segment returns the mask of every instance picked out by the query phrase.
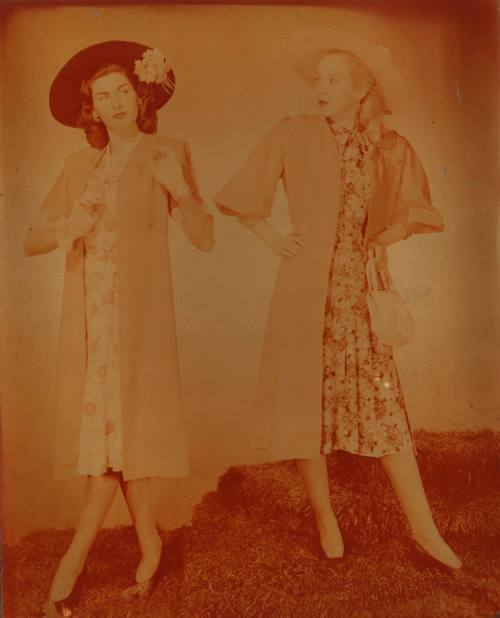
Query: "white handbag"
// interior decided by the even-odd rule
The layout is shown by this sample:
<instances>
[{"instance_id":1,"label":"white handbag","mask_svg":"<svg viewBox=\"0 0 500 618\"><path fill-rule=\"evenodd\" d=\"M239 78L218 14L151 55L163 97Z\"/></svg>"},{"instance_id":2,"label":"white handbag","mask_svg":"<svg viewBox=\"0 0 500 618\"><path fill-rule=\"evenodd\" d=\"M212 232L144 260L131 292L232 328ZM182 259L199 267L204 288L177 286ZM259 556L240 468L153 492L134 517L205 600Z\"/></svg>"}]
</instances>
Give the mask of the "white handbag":
<instances>
[{"instance_id":1,"label":"white handbag","mask_svg":"<svg viewBox=\"0 0 500 618\"><path fill-rule=\"evenodd\" d=\"M370 319L371 330L380 342L391 347L403 345L412 339L414 332L414 323L413 318L407 306L398 292L393 289L392 281L388 272L379 273L374 258L369 258L366 263L367 293L367 301Z\"/></svg>"}]
</instances>

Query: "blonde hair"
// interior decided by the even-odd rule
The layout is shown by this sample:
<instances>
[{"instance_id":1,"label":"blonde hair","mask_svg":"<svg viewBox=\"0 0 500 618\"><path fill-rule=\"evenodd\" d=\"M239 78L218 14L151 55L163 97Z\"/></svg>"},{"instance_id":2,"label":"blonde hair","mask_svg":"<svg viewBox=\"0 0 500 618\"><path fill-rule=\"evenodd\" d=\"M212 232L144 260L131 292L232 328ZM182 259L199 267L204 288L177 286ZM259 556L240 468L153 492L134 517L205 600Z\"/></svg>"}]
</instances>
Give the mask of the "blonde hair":
<instances>
[{"instance_id":1,"label":"blonde hair","mask_svg":"<svg viewBox=\"0 0 500 618\"><path fill-rule=\"evenodd\" d=\"M388 112L382 91L372 72L365 63L360 60L355 54L342 50L333 49L322 52L318 60L328 55L332 55L341 56L345 58L351 74L351 78L355 87L368 88L365 96L361 99L357 119L357 124L367 135L372 142L377 143L381 139L384 128L383 119L383 115Z\"/></svg>"}]
</instances>

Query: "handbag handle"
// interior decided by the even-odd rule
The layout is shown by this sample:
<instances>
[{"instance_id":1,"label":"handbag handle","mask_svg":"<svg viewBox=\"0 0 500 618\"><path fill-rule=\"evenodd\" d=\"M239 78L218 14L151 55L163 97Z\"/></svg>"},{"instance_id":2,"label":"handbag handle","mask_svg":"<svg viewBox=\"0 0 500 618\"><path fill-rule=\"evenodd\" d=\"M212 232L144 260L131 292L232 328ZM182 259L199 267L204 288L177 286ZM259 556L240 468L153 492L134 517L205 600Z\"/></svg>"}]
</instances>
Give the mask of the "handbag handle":
<instances>
[{"instance_id":1,"label":"handbag handle","mask_svg":"<svg viewBox=\"0 0 500 618\"><path fill-rule=\"evenodd\" d=\"M376 263L375 258L371 257L366 261L365 270L368 287L369 290L388 290L392 289L392 280L388 271L384 271L384 278L380 273Z\"/></svg>"}]
</instances>

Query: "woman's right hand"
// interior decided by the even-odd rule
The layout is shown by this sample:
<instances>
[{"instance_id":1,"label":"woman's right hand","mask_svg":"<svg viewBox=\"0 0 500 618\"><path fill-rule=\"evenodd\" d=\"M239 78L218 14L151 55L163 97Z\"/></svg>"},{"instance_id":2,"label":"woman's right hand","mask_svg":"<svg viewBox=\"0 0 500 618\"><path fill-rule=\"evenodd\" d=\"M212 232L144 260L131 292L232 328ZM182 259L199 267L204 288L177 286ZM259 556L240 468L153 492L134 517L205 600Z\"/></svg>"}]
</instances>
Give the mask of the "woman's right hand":
<instances>
[{"instance_id":1,"label":"woman's right hand","mask_svg":"<svg viewBox=\"0 0 500 618\"><path fill-rule=\"evenodd\" d=\"M304 251L306 247L303 233L301 229L298 229L293 231L285 237L279 236L273 244L271 248L273 252L276 256L288 259L300 256Z\"/></svg>"},{"instance_id":2,"label":"woman's right hand","mask_svg":"<svg viewBox=\"0 0 500 618\"><path fill-rule=\"evenodd\" d=\"M99 202L95 199L90 200L85 195L75 201L72 211L69 218L68 225L70 231L75 238L84 236L92 229L102 213L104 208L103 203Z\"/></svg>"},{"instance_id":3,"label":"woman's right hand","mask_svg":"<svg viewBox=\"0 0 500 618\"><path fill-rule=\"evenodd\" d=\"M300 256L306 248L305 236L307 229L305 225L297 226L288 236L282 237L266 219L259 219L249 226L249 229L271 250L273 254L279 257L288 259Z\"/></svg>"},{"instance_id":4,"label":"woman's right hand","mask_svg":"<svg viewBox=\"0 0 500 618\"><path fill-rule=\"evenodd\" d=\"M84 195L74 202L70 215L68 219L62 218L57 225L57 244L66 251L71 250L74 241L88 234L94 226L101 215L104 208L103 204L96 201L96 198L91 200L88 196Z\"/></svg>"}]
</instances>

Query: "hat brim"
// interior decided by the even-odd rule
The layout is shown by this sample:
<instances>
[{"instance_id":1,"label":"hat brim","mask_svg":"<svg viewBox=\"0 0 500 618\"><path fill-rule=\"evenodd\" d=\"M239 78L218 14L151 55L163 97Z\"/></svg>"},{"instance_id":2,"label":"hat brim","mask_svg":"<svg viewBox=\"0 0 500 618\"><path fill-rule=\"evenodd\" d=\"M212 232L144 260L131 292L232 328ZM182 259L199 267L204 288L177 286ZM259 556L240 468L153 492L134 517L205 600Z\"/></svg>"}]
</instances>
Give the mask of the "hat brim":
<instances>
[{"instance_id":1,"label":"hat brim","mask_svg":"<svg viewBox=\"0 0 500 618\"><path fill-rule=\"evenodd\" d=\"M386 109L386 113L395 113L403 109L406 103L406 94L402 77L390 54L388 49L357 36L348 33L327 28L305 28L292 36L288 44L288 50L290 61L301 78L311 85L314 84L316 68L319 54L329 50L347 51L358 57L371 71L382 91Z\"/></svg>"},{"instance_id":2,"label":"hat brim","mask_svg":"<svg viewBox=\"0 0 500 618\"><path fill-rule=\"evenodd\" d=\"M135 61L141 59L144 52L152 48L135 42L117 40L104 42L90 46L78 52L64 65L55 78L51 86L49 96L49 106L52 114L56 120L66 126L76 127L81 112L82 102L81 85L84 80L89 78L107 64L116 64L130 70L133 74ZM166 88L158 83L147 84L153 95L155 109L159 109L169 101L175 89L175 76L173 70L169 70L168 76L170 87Z\"/></svg>"}]
</instances>

